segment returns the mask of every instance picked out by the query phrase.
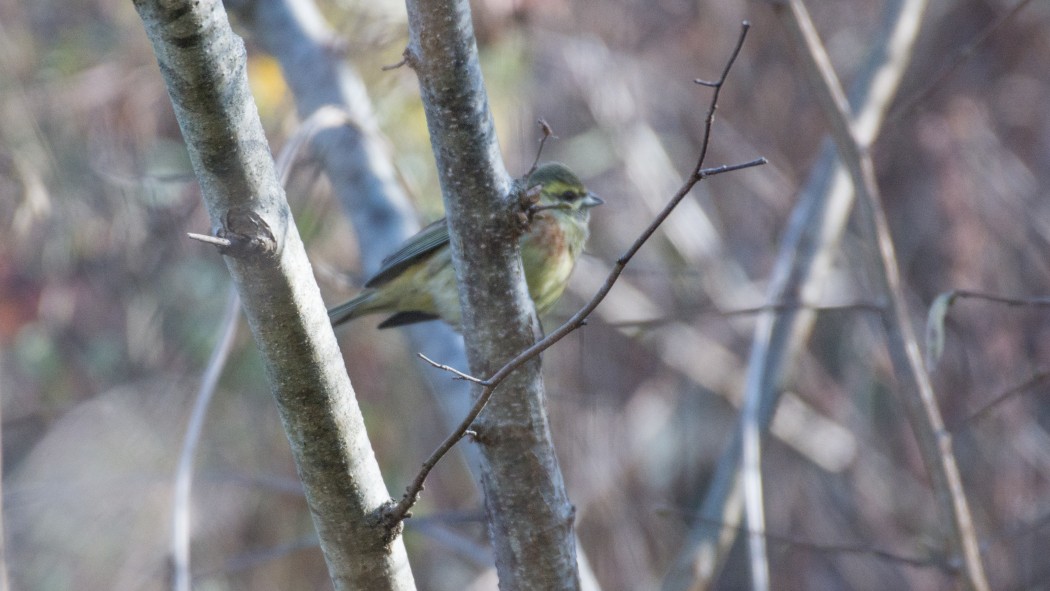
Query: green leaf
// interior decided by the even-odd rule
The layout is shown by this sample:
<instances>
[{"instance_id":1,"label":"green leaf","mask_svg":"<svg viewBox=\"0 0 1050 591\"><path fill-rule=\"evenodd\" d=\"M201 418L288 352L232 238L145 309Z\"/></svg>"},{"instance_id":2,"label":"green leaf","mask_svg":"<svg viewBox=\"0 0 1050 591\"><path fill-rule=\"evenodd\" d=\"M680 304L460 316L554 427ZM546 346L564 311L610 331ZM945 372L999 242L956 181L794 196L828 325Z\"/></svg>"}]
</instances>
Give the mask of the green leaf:
<instances>
[{"instance_id":1,"label":"green leaf","mask_svg":"<svg viewBox=\"0 0 1050 591\"><path fill-rule=\"evenodd\" d=\"M948 312L957 295L955 291L941 293L934 301L929 310L926 325L926 362L928 370L933 370L942 357L945 344L945 335L944 324Z\"/></svg>"}]
</instances>

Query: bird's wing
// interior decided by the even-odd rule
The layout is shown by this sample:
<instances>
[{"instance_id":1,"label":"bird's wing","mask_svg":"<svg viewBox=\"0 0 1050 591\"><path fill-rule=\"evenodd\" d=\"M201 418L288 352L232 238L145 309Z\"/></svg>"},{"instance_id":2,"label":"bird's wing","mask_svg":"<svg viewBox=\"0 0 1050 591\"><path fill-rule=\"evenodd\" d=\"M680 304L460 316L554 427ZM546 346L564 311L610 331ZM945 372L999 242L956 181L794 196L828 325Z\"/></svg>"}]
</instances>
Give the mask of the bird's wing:
<instances>
[{"instance_id":1,"label":"bird's wing","mask_svg":"<svg viewBox=\"0 0 1050 591\"><path fill-rule=\"evenodd\" d=\"M377 287L393 279L399 275L407 268L429 256L436 250L449 243L449 235L446 220L443 218L428 225L406 241L399 249L384 259L380 270L365 283L365 287Z\"/></svg>"},{"instance_id":2,"label":"bird's wing","mask_svg":"<svg viewBox=\"0 0 1050 591\"><path fill-rule=\"evenodd\" d=\"M380 323L376 328L383 329L407 325L427 321L439 319L439 315L424 312L412 311L407 312L400 312L391 316Z\"/></svg>"}]
</instances>

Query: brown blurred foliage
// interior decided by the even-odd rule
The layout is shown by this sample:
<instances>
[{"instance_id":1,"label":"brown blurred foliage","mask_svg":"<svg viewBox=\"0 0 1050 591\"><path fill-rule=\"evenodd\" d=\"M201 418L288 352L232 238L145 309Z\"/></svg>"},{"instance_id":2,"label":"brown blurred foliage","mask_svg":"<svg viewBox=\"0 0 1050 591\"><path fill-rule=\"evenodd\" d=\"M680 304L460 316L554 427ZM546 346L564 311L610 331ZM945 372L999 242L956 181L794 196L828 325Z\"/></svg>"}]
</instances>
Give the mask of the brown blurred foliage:
<instances>
[{"instance_id":1,"label":"brown blurred foliage","mask_svg":"<svg viewBox=\"0 0 1050 591\"><path fill-rule=\"evenodd\" d=\"M732 311L759 306L780 235L823 136L822 121L766 4L759 2L478 0L474 7L485 72L509 169L522 173L531 162L539 116L550 122L558 137L544 155L574 166L607 204L595 212L588 256L548 328L573 311L695 161L708 93L691 80L716 76L745 18L755 27L722 95L709 165L768 157L770 166L707 181L633 264L592 323L545 355L552 419L585 553L605 590L656 588L680 546L732 423L754 322ZM208 222L147 40L130 1L0 2L0 364L6 541L15 589L165 589L171 476L189 405L218 329L228 278L215 251L185 239L185 231L208 232ZM1025 298L1050 293L1050 200L1050 6L1035 1L1012 19L908 110L895 112L874 149L879 177L917 327L936 294L959 287ZM870 310L825 311L790 382L803 422L775 428L764 453L772 574L777 589L952 589L955 581L939 552L933 502ZM969 415L1050 365L1047 310L963 301L948 314L946 354L934 374L940 405L952 432L994 589L1037 588L1047 585L1045 516L1050 509L1050 416L1046 380L1036 381L972 421ZM326 588L324 561L310 542L312 527L250 339L242 335L205 428L195 492L194 568L202 585L251 589ZM407 34L401 4L345 1L324 7L347 41L348 55L365 78L396 164L417 195L423 221L440 216L432 161L412 71L378 69L397 60ZM389 488L397 492L444 432L400 335L363 320L347 330L346 357ZM406 535L417 580L426 589L490 588L479 578L488 562L476 493L463 466L449 460L436 470ZM288 190L321 283L332 302L352 292L342 274L354 275L354 238L327 198L324 181L306 171ZM1013 1L934 2L901 94L914 97L945 64ZM850 0L809 6L845 85L865 58L882 3ZM875 254L869 236L849 231L820 305L875 301L868 278ZM275 150L297 123L278 70L248 39L252 81ZM743 552L734 553L718 588L746 585ZM918 560L913 565L847 546L878 549Z\"/></svg>"}]
</instances>

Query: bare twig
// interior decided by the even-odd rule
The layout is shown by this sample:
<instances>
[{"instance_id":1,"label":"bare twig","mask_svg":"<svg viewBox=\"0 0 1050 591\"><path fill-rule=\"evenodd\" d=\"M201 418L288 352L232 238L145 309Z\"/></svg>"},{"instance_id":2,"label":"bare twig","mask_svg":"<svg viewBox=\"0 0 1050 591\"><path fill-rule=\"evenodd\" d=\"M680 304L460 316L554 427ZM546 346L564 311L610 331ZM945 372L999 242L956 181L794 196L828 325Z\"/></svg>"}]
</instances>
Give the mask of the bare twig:
<instances>
[{"instance_id":1,"label":"bare twig","mask_svg":"<svg viewBox=\"0 0 1050 591\"><path fill-rule=\"evenodd\" d=\"M489 385L489 381L483 380L462 372L448 365L441 364L431 359L422 353L418 353L416 355L432 366L438 369L454 374L456 378L464 380L483 386Z\"/></svg>"},{"instance_id":2,"label":"bare twig","mask_svg":"<svg viewBox=\"0 0 1050 591\"><path fill-rule=\"evenodd\" d=\"M889 298L887 309L882 317L892 363L900 386L904 390L902 398L929 472L938 504L951 528L950 544L961 554L967 586L976 591L986 591L989 587L983 570L977 538L948 434L943 422L913 329L908 319L896 255L885 214L882 208L871 157L852 129L847 101L814 26L801 0L789 0L773 5L798 53L842 159L848 170L863 209L868 215L863 216L876 240L879 253L879 279Z\"/></svg>"},{"instance_id":3,"label":"bare twig","mask_svg":"<svg viewBox=\"0 0 1050 591\"><path fill-rule=\"evenodd\" d=\"M174 591L188 591L191 587L190 552L191 495L195 454L201 435L206 415L233 343L239 324L241 303L236 291L231 287L222 321L223 331L213 350L200 385L186 430L178 463L174 483L172 518L172 587Z\"/></svg>"},{"instance_id":4,"label":"bare twig","mask_svg":"<svg viewBox=\"0 0 1050 591\"><path fill-rule=\"evenodd\" d=\"M723 165L716 167L702 169L698 171L698 176L700 180L722 173L731 172L762 165L768 163L764 157L761 157L744 163L729 165Z\"/></svg>"},{"instance_id":5,"label":"bare twig","mask_svg":"<svg viewBox=\"0 0 1050 591\"><path fill-rule=\"evenodd\" d=\"M967 290L953 290L950 294L953 299L967 298L970 299L977 299L1002 304L1013 307L1050 307L1050 297L1020 298Z\"/></svg>"},{"instance_id":6,"label":"bare twig","mask_svg":"<svg viewBox=\"0 0 1050 591\"><path fill-rule=\"evenodd\" d=\"M995 396L989 401L957 423L950 426L949 430L956 431L969 424L982 418L1000 404L1050 379L1050 370L1042 370L1033 374L1021 384L1011 387Z\"/></svg>"},{"instance_id":7,"label":"bare twig","mask_svg":"<svg viewBox=\"0 0 1050 591\"><path fill-rule=\"evenodd\" d=\"M719 77L716 82L704 82L696 79L694 83L714 88L708 112L705 118L705 125L702 137L702 143L697 165L695 170L700 171L705 161L710 142L711 132L714 121L714 116L721 90L734 63L742 49L747 33L750 28L750 22L744 21L741 26L741 31L736 44Z\"/></svg>"},{"instance_id":8,"label":"bare twig","mask_svg":"<svg viewBox=\"0 0 1050 591\"><path fill-rule=\"evenodd\" d=\"M233 244L231 240L223 238L195 233L187 233L187 237L204 243L226 248L230 247Z\"/></svg>"},{"instance_id":9,"label":"bare twig","mask_svg":"<svg viewBox=\"0 0 1050 591\"><path fill-rule=\"evenodd\" d=\"M744 22L737 44L723 71L713 94L707 115L700 156L690 175L664 208L617 261L604 283L597 291L590 301L561 326L513 358L487 379L483 380L487 385L483 388L470 412L461 423L428 458L400 501L387 507L383 514L388 526L393 526L405 518L415 502L428 474L440 460L464 435L487 404L496 388L517 369L586 323L587 318L605 298L628 263L698 182L713 175L765 164L765 158L760 158L744 164L706 169L702 166L705 160L720 89L741 49L750 25Z\"/></svg>"},{"instance_id":10,"label":"bare twig","mask_svg":"<svg viewBox=\"0 0 1050 591\"><path fill-rule=\"evenodd\" d=\"M552 127L542 118L537 120L537 123L541 131L541 136L534 161L528 172L525 176L527 179L537 169L543 150L548 139L554 137Z\"/></svg>"},{"instance_id":11,"label":"bare twig","mask_svg":"<svg viewBox=\"0 0 1050 591\"><path fill-rule=\"evenodd\" d=\"M403 53L402 59L395 63L382 66L380 71L391 71L402 67L408 64L409 60L409 53L406 49Z\"/></svg>"},{"instance_id":12,"label":"bare twig","mask_svg":"<svg viewBox=\"0 0 1050 591\"><path fill-rule=\"evenodd\" d=\"M855 311L880 313L884 307L881 302L869 302L859 301L850 303L832 304L811 304L803 302L795 303L788 302L774 303L766 305L726 310L721 310L713 306L704 306L692 308L686 307L679 315L657 317L648 319L609 321L604 324L620 328L637 327L641 328L658 326L673 322L677 322L688 316L707 315L726 317L750 316L773 312L795 312L800 311L823 312L846 312Z\"/></svg>"},{"instance_id":13,"label":"bare twig","mask_svg":"<svg viewBox=\"0 0 1050 591\"><path fill-rule=\"evenodd\" d=\"M689 514L689 518L744 533L762 535L768 542L815 552L827 554L843 554L870 555L885 561L903 564L917 568L934 568L949 572L956 572L954 568L942 557L930 557L908 556L869 545L863 544L837 543L818 542L791 535L771 533L767 531L759 532L751 532L746 526L742 526L736 523L728 523L694 514ZM667 513L675 512L682 513L672 509L660 510Z\"/></svg>"}]
</instances>

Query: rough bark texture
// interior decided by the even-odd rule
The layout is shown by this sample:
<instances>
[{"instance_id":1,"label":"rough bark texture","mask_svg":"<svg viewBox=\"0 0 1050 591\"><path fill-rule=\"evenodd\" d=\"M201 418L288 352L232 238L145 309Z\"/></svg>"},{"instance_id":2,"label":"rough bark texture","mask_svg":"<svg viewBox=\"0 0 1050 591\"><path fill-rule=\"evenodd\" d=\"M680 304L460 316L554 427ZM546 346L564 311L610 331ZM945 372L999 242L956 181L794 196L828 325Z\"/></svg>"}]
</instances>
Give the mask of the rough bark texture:
<instances>
[{"instance_id":1,"label":"rough bark texture","mask_svg":"<svg viewBox=\"0 0 1050 591\"><path fill-rule=\"evenodd\" d=\"M362 418L304 250L279 183L257 113L247 87L244 43L231 31L220 1L212 0L168 2L135 1L152 43L217 235L233 241L225 259L239 291L254 336L266 368L335 587L339 589L414 589L401 537L388 535L371 517L389 497L364 430Z\"/></svg>"},{"instance_id":2,"label":"rough bark texture","mask_svg":"<svg viewBox=\"0 0 1050 591\"><path fill-rule=\"evenodd\" d=\"M335 35L324 21L315 4L305 0L237 0L225 4L253 34L253 38L278 59L293 95L301 119L305 120L322 108L333 106L346 112L349 123L321 131L310 144L318 157L338 199L354 227L360 249L362 273L368 277L379 269L382 260L419 229L408 199L397 180L389 155L384 152L369 97L359 76L343 57L331 49ZM467 367L466 356L461 337L445 324L432 321L407 328L413 349L454 367ZM446 372L418 363L432 390L450 428L459 422L472 405L467 382L452 380ZM462 447L467 452L474 448Z\"/></svg>"},{"instance_id":3,"label":"rough bark texture","mask_svg":"<svg viewBox=\"0 0 1050 591\"><path fill-rule=\"evenodd\" d=\"M512 186L501 159L480 71L468 1L425 2L407 1L411 39L405 56L418 75L432 143L443 191L463 311L463 326L471 372L478 376L488 376L533 342L539 326L525 285L508 197ZM475 423L482 454L482 481L501 589L575 589L579 587L573 532L574 510L566 496L564 484L551 441L538 362L528 363L495 392L492 401Z\"/></svg>"}]
</instances>

